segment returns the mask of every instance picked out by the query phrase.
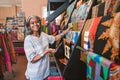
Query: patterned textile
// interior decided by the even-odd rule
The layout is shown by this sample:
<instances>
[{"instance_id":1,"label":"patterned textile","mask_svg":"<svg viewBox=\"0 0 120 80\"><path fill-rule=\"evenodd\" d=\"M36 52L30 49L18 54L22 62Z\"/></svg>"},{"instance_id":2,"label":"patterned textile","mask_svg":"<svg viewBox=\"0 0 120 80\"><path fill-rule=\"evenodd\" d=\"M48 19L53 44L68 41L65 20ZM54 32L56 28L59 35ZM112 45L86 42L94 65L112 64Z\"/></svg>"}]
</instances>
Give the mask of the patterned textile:
<instances>
[{"instance_id":1,"label":"patterned textile","mask_svg":"<svg viewBox=\"0 0 120 80\"><path fill-rule=\"evenodd\" d=\"M89 45L91 46L90 49L91 50L93 50L94 45L93 47L94 44L94 40L97 28L98 28L98 24L99 24L102 17L98 17L96 18L95 18L91 27L89 31L89 39L91 44Z\"/></svg>"},{"instance_id":2,"label":"patterned textile","mask_svg":"<svg viewBox=\"0 0 120 80\"><path fill-rule=\"evenodd\" d=\"M16 63L17 61L15 53L15 49L12 41L10 33L8 31L7 36L7 38L10 48L11 57L12 63Z\"/></svg>"},{"instance_id":3,"label":"patterned textile","mask_svg":"<svg viewBox=\"0 0 120 80\"><path fill-rule=\"evenodd\" d=\"M110 53L108 52L104 54L102 54L104 47L107 41L105 40L99 39L98 41L98 38L102 33L106 31L107 27L107 25L105 28L105 26L100 23L102 23L112 18L109 16L104 16L102 17L97 29L95 36L94 45L96 47L93 48L93 52L97 53L104 56L105 57L109 59L110 59Z\"/></svg>"},{"instance_id":4,"label":"patterned textile","mask_svg":"<svg viewBox=\"0 0 120 80\"><path fill-rule=\"evenodd\" d=\"M86 2L74 10L72 15L71 18L71 22L77 22L81 20L85 20L87 17L89 11L92 4L93 0L90 0Z\"/></svg>"},{"instance_id":5,"label":"patterned textile","mask_svg":"<svg viewBox=\"0 0 120 80\"><path fill-rule=\"evenodd\" d=\"M89 36L89 30L92 25L92 24L94 20L95 19L88 19L86 22L84 27L82 31L81 38L81 47L87 50L91 47L90 46L89 39L88 40ZM87 56L88 55L84 54L85 53L81 51L80 57L80 61L81 60L85 62L86 62L87 58Z\"/></svg>"},{"instance_id":6,"label":"patterned textile","mask_svg":"<svg viewBox=\"0 0 120 80\"><path fill-rule=\"evenodd\" d=\"M10 58L10 56L8 52L7 46L5 42L5 39L4 34L0 34L0 36L2 39L3 46L5 57L5 61L7 68L8 71L11 72L12 72L12 68Z\"/></svg>"},{"instance_id":7,"label":"patterned textile","mask_svg":"<svg viewBox=\"0 0 120 80\"><path fill-rule=\"evenodd\" d=\"M78 23L78 31L82 32L80 31L82 30L85 20L80 20Z\"/></svg>"},{"instance_id":8,"label":"patterned textile","mask_svg":"<svg viewBox=\"0 0 120 80\"><path fill-rule=\"evenodd\" d=\"M67 40L69 39L64 39L64 45L65 55L69 60L70 56L71 49L70 42Z\"/></svg>"},{"instance_id":9,"label":"patterned textile","mask_svg":"<svg viewBox=\"0 0 120 80\"><path fill-rule=\"evenodd\" d=\"M72 31L78 31L78 23L77 22L73 22L72 25L73 26Z\"/></svg>"},{"instance_id":10,"label":"patterned textile","mask_svg":"<svg viewBox=\"0 0 120 80\"><path fill-rule=\"evenodd\" d=\"M114 62L112 62L109 60L95 53L89 52L88 51L87 62L87 80L109 80L109 76L110 74L109 75L110 65Z\"/></svg>"},{"instance_id":11,"label":"patterned textile","mask_svg":"<svg viewBox=\"0 0 120 80\"><path fill-rule=\"evenodd\" d=\"M105 15L104 14L105 2L101 3L98 7L98 17Z\"/></svg>"},{"instance_id":12,"label":"patterned textile","mask_svg":"<svg viewBox=\"0 0 120 80\"><path fill-rule=\"evenodd\" d=\"M104 13L104 16L109 15L110 15L116 12L118 7L119 7L120 4L119 3L120 1L118 0L106 0Z\"/></svg>"},{"instance_id":13,"label":"patterned textile","mask_svg":"<svg viewBox=\"0 0 120 80\"><path fill-rule=\"evenodd\" d=\"M110 80L120 80L120 65L118 65L114 63L114 64L111 65L110 70Z\"/></svg>"},{"instance_id":14,"label":"patterned textile","mask_svg":"<svg viewBox=\"0 0 120 80\"><path fill-rule=\"evenodd\" d=\"M78 38L80 33L79 31L69 31L65 36L66 38L70 40L75 44L76 44Z\"/></svg>"},{"instance_id":15,"label":"patterned textile","mask_svg":"<svg viewBox=\"0 0 120 80\"><path fill-rule=\"evenodd\" d=\"M99 4L93 7L92 8L92 18L94 18L98 16L98 10Z\"/></svg>"},{"instance_id":16,"label":"patterned textile","mask_svg":"<svg viewBox=\"0 0 120 80\"><path fill-rule=\"evenodd\" d=\"M94 18L87 20L82 32L81 41L81 46L85 49L87 50L90 49L89 38L89 31L93 23L94 19Z\"/></svg>"},{"instance_id":17,"label":"patterned textile","mask_svg":"<svg viewBox=\"0 0 120 80\"><path fill-rule=\"evenodd\" d=\"M120 23L119 25L120 21L120 11L119 13L115 13L117 14L112 17L108 16L106 16L102 17L101 21L99 25L96 33L94 47L95 45L94 50L94 52L99 53L105 57L112 60L113 61L119 64L120 64L120 56L119 58L120 54L119 45L120 44L119 40L119 36L120 30L119 31Z\"/></svg>"}]
</instances>

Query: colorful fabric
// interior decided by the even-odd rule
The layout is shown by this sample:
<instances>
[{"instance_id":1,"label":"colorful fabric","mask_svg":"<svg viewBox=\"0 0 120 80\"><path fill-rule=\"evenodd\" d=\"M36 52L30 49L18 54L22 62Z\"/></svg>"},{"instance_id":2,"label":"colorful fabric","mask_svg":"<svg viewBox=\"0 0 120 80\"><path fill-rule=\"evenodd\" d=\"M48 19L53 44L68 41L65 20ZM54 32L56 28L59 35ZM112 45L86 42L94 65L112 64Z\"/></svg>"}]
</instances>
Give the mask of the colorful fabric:
<instances>
[{"instance_id":1,"label":"colorful fabric","mask_svg":"<svg viewBox=\"0 0 120 80\"><path fill-rule=\"evenodd\" d=\"M10 33L8 31L7 36L7 38L10 48L11 55L11 59L12 63L16 63L17 61L16 57L15 50L11 37Z\"/></svg>"},{"instance_id":2,"label":"colorful fabric","mask_svg":"<svg viewBox=\"0 0 120 80\"><path fill-rule=\"evenodd\" d=\"M73 28L72 26L72 31L78 31L78 23L77 22L73 22L72 24Z\"/></svg>"},{"instance_id":3,"label":"colorful fabric","mask_svg":"<svg viewBox=\"0 0 120 80\"><path fill-rule=\"evenodd\" d=\"M80 34L83 27L85 20L81 20L79 21L78 22L78 31L80 31Z\"/></svg>"},{"instance_id":4,"label":"colorful fabric","mask_svg":"<svg viewBox=\"0 0 120 80\"><path fill-rule=\"evenodd\" d=\"M11 72L12 72L12 69L10 57L7 47L6 42L5 44L5 39L4 34L0 34L0 36L2 39L3 46L5 57L5 61L7 68L8 71Z\"/></svg>"},{"instance_id":5,"label":"colorful fabric","mask_svg":"<svg viewBox=\"0 0 120 80\"><path fill-rule=\"evenodd\" d=\"M119 64L120 64L120 59L119 55L120 57L119 51L120 53L119 46L119 42L120 44L119 40L119 36L120 30L119 31L120 23L119 25L120 21L120 12L117 12L119 13L115 13L117 14L111 17L109 16L105 16L102 18L97 30L95 38L94 47L95 45L94 50L95 52L99 53L105 57Z\"/></svg>"},{"instance_id":6,"label":"colorful fabric","mask_svg":"<svg viewBox=\"0 0 120 80\"><path fill-rule=\"evenodd\" d=\"M110 80L120 80L120 65L114 63L114 64L111 65L110 70Z\"/></svg>"},{"instance_id":7,"label":"colorful fabric","mask_svg":"<svg viewBox=\"0 0 120 80\"><path fill-rule=\"evenodd\" d=\"M110 15L116 12L118 7L120 6L118 6L120 1L118 0L106 0L105 7L104 15L107 16L105 15Z\"/></svg>"},{"instance_id":8,"label":"colorful fabric","mask_svg":"<svg viewBox=\"0 0 120 80\"><path fill-rule=\"evenodd\" d=\"M114 62L112 62L109 60L97 54L92 52L88 52L87 55L87 80L109 80L109 74L110 76L109 70L110 72L110 65Z\"/></svg>"},{"instance_id":9,"label":"colorful fabric","mask_svg":"<svg viewBox=\"0 0 120 80\"><path fill-rule=\"evenodd\" d=\"M91 44L89 45L91 46L90 49L91 50L93 50L94 44L94 40L96 32L97 29L99 24L102 17L98 17L96 18L95 18L91 27L89 31L89 39Z\"/></svg>"},{"instance_id":10,"label":"colorful fabric","mask_svg":"<svg viewBox=\"0 0 120 80\"><path fill-rule=\"evenodd\" d=\"M99 4L93 7L92 8L92 18L94 18L98 16L98 10Z\"/></svg>"},{"instance_id":11,"label":"colorful fabric","mask_svg":"<svg viewBox=\"0 0 120 80\"><path fill-rule=\"evenodd\" d=\"M105 2L101 3L98 7L98 17L100 17L104 15Z\"/></svg>"}]
</instances>

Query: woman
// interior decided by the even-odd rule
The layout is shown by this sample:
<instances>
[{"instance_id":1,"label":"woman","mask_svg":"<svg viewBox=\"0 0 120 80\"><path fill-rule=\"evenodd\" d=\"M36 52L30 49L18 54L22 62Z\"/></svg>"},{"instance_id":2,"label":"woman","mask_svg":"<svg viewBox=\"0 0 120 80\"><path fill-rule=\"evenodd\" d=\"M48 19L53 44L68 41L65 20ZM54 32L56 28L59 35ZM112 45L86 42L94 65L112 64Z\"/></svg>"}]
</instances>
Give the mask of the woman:
<instances>
[{"instance_id":1,"label":"woman","mask_svg":"<svg viewBox=\"0 0 120 80\"><path fill-rule=\"evenodd\" d=\"M25 74L27 79L30 80L44 80L48 77L50 72L49 71L49 55L47 54L51 53L54 53L55 51L55 49L49 48L49 43L51 44L58 40L65 34L70 31L71 28L70 27L65 30L60 34L56 36L55 37L47 34L43 32L41 32L41 21L39 17L37 16L29 16L26 22L26 25L29 30L30 30L30 34L26 36L26 37L24 41L24 48L26 56L28 61L27 68Z\"/></svg>"}]
</instances>

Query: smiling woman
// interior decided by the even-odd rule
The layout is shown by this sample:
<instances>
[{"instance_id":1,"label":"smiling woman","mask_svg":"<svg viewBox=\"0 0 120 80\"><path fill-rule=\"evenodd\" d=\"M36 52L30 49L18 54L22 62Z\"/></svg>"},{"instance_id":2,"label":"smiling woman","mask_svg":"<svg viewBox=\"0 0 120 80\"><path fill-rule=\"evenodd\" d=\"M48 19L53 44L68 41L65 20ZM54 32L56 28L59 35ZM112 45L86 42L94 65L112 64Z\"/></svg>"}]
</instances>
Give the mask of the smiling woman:
<instances>
[{"instance_id":1,"label":"smiling woman","mask_svg":"<svg viewBox=\"0 0 120 80\"><path fill-rule=\"evenodd\" d=\"M49 53L55 53L55 49L49 48L49 44L53 44L56 41L62 38L61 34L62 35L64 35L70 31L72 27L69 27L60 34L59 34L55 36L49 35L43 32L41 32L41 21L39 16L31 15L33 16L29 16L26 22L26 27L29 28L30 32L26 37L24 41L24 48L26 57L28 61L27 68L25 74L26 78L29 80L45 80L49 75L50 71L48 70L50 70L49 61L50 63L49 58Z\"/></svg>"}]
</instances>

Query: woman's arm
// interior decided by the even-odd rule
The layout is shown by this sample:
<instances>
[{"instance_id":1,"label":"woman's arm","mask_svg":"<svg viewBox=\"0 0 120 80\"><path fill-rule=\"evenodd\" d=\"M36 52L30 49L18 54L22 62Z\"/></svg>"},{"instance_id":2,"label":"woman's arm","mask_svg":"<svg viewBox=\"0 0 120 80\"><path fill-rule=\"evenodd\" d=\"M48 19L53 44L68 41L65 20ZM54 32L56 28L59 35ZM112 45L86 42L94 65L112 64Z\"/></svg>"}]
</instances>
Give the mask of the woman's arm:
<instances>
[{"instance_id":1,"label":"woman's arm","mask_svg":"<svg viewBox=\"0 0 120 80\"><path fill-rule=\"evenodd\" d=\"M31 62L34 63L41 59L43 56L49 53L54 53L55 51L55 49L50 48L46 50L42 53L40 54L38 54L33 58Z\"/></svg>"},{"instance_id":2,"label":"woman's arm","mask_svg":"<svg viewBox=\"0 0 120 80\"><path fill-rule=\"evenodd\" d=\"M61 33L55 36L55 39L56 41L60 39L72 29L72 26L69 26L68 28Z\"/></svg>"}]
</instances>

